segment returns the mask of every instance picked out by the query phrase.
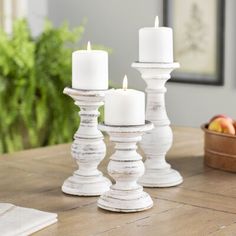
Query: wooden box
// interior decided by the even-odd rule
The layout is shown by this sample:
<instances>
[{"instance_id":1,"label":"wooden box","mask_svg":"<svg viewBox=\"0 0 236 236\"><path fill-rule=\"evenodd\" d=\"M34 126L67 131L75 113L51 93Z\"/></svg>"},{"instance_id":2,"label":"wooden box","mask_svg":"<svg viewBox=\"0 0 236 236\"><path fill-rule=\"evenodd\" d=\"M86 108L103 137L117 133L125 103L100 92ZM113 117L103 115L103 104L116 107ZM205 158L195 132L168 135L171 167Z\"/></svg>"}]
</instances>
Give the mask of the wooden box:
<instances>
[{"instance_id":1,"label":"wooden box","mask_svg":"<svg viewBox=\"0 0 236 236\"><path fill-rule=\"evenodd\" d=\"M236 172L236 135L232 135L215 132L207 129L208 125L209 124L205 124L201 127L204 132L205 140L205 164L211 167L223 170L232 172Z\"/></svg>"}]
</instances>

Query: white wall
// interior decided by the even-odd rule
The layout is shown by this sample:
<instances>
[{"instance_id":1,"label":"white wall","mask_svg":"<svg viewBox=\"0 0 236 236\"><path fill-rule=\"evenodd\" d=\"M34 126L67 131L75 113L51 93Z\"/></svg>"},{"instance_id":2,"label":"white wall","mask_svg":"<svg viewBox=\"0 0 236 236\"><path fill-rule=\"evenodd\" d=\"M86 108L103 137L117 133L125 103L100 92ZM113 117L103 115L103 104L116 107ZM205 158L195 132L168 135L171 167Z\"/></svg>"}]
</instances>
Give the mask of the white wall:
<instances>
[{"instance_id":1,"label":"white wall","mask_svg":"<svg viewBox=\"0 0 236 236\"><path fill-rule=\"evenodd\" d=\"M27 17L29 21L30 27L34 36L36 36L42 32L44 26L45 18L47 17L48 13L48 0L43 0L37 1L33 0L26 0L27 2Z\"/></svg>"},{"instance_id":2,"label":"white wall","mask_svg":"<svg viewBox=\"0 0 236 236\"><path fill-rule=\"evenodd\" d=\"M48 0L48 17L57 25L61 24L66 19L72 27L76 26L80 24L84 18L87 18L86 31L82 43L85 44L88 40L97 44L103 44L113 49L113 53L110 56L110 78L114 86L120 86L124 75L127 74L129 79L129 85L134 88L144 90L145 85L140 77L139 73L130 67L131 63L138 59L138 29L144 26L149 26L154 24L154 19L157 14L162 17L162 0L130 0L126 1L114 0L101 0L97 1L91 0ZM236 34L234 22L236 22L236 17L234 13L236 9L236 1L232 0L226 0L226 11L225 58L225 85L220 87L210 86L170 83L167 84L168 90L166 100L167 110L170 118L173 124L178 125L198 126L209 119L213 115L219 113L226 113L236 118L236 49L235 45L236 39Z\"/></svg>"}]
</instances>

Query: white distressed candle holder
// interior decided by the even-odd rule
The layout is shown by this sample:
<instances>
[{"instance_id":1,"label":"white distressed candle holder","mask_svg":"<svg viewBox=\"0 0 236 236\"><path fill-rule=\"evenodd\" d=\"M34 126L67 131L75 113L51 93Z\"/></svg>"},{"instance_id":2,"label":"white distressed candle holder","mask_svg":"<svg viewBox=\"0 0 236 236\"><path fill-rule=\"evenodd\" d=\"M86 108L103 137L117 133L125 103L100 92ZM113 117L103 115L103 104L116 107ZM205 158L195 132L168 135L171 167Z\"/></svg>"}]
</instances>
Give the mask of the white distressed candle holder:
<instances>
[{"instance_id":1,"label":"white distressed candle holder","mask_svg":"<svg viewBox=\"0 0 236 236\"><path fill-rule=\"evenodd\" d=\"M74 172L72 176L65 180L62 187L62 191L68 194L82 196L97 196L109 190L111 183L109 179L103 176L102 172L97 169L98 165L105 156L106 152L106 148L105 144L103 140L103 135L97 127L98 123L97 119L100 114L98 108L103 105L106 90L102 91L79 90L70 88L65 88L63 92L71 97L75 101L75 105L81 108L79 113L80 117L80 125L77 131L74 136L74 140L72 144L71 151L72 156L76 161L79 167L79 169Z\"/></svg>"},{"instance_id":2,"label":"white distressed candle holder","mask_svg":"<svg viewBox=\"0 0 236 236\"><path fill-rule=\"evenodd\" d=\"M171 168L170 164L166 163L165 155L172 145L173 137L172 131L170 127L170 122L167 115L165 105L166 82L171 78L170 74L174 69L179 67L179 63L141 63L137 62L132 64L132 67L138 70L147 85L146 89L147 95L146 119L151 121L154 125L154 129L148 132L144 135L141 143L140 144L146 156L145 165L146 169L145 173L139 181L144 187L169 187L178 185L182 183L183 179L179 172Z\"/></svg>"},{"instance_id":3,"label":"white distressed candle holder","mask_svg":"<svg viewBox=\"0 0 236 236\"><path fill-rule=\"evenodd\" d=\"M111 177L115 180L115 184L111 186L109 191L100 196L98 203L98 207L106 210L118 212L133 212L142 211L150 208L153 206L153 202L151 198L147 193L143 191L143 187L138 184L137 181L144 173L144 165L142 160L142 156L136 152L137 147L136 143L140 141L143 134L147 131L152 129L153 127L152 123L148 121L144 125L130 126L112 126L101 124L99 125L99 129L108 133L111 141L115 143L115 153L110 157L110 161L108 165L108 172Z\"/></svg>"}]
</instances>

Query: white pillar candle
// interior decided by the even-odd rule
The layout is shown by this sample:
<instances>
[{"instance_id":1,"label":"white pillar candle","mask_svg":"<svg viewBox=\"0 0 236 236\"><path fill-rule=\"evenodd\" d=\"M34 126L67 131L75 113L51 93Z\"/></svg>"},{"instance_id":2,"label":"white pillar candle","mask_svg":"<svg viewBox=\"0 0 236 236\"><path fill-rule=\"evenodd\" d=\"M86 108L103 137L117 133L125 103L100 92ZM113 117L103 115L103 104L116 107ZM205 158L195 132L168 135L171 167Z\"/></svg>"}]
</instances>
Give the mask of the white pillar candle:
<instances>
[{"instance_id":1,"label":"white pillar candle","mask_svg":"<svg viewBox=\"0 0 236 236\"><path fill-rule=\"evenodd\" d=\"M88 41L87 50L79 50L72 53L72 88L84 90L104 90L108 89L108 52L101 50L91 50L90 42Z\"/></svg>"},{"instance_id":2,"label":"white pillar candle","mask_svg":"<svg viewBox=\"0 0 236 236\"><path fill-rule=\"evenodd\" d=\"M173 62L173 33L171 28L167 27L159 27L159 21L158 16L156 16L155 25L155 27L151 27L141 28L139 31L139 62L148 62L165 63L169 63Z\"/></svg>"},{"instance_id":3,"label":"white pillar candle","mask_svg":"<svg viewBox=\"0 0 236 236\"><path fill-rule=\"evenodd\" d=\"M127 89L127 78L125 75L123 82L123 89L113 89L107 92L105 99L104 110L105 108L105 124L108 125L121 126L140 125L145 124L145 95L143 92L131 89Z\"/></svg>"}]
</instances>

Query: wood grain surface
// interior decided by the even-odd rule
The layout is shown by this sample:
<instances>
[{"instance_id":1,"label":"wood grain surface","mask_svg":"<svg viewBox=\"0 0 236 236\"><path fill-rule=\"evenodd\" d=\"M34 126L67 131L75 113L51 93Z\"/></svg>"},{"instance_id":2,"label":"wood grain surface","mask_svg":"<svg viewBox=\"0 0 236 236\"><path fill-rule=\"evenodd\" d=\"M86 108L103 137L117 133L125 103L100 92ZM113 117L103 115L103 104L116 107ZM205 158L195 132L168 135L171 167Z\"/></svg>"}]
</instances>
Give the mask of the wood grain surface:
<instances>
[{"instance_id":1,"label":"wood grain surface","mask_svg":"<svg viewBox=\"0 0 236 236\"><path fill-rule=\"evenodd\" d=\"M174 128L174 144L167 156L168 162L176 169L180 171L184 178L183 184L177 187L167 188L144 188L150 194L154 202L154 208L144 212L123 214L105 211L97 208L97 197L77 197L67 195L61 192L61 186L65 178L70 175L72 171L76 166L70 155L70 144L66 144L23 151L11 154L5 154L0 157L0 202L7 202L22 206L58 213L58 223L38 232L34 235L80 235L84 236L91 235L111 236L115 235L154 236L170 235L179 236L189 236L193 235L202 236L208 235L215 236L236 236L236 174L220 171L204 166L203 161L203 134L200 129L186 128ZM99 167L106 172L107 158L113 150L113 145L106 140L108 147L108 155Z\"/></svg>"}]
</instances>

